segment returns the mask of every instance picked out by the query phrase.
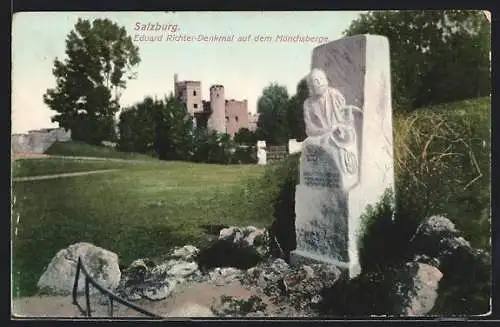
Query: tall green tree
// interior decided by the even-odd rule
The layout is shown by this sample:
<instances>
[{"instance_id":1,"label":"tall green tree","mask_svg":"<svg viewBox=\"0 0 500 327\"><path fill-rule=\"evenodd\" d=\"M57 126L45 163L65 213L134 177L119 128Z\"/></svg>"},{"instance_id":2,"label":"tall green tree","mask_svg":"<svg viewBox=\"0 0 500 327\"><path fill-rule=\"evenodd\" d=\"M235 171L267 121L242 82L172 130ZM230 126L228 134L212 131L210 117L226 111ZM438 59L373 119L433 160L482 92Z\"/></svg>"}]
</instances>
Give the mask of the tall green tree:
<instances>
[{"instance_id":1,"label":"tall green tree","mask_svg":"<svg viewBox=\"0 0 500 327\"><path fill-rule=\"evenodd\" d=\"M193 118L189 113L185 104L171 94L162 101L155 101L155 110L153 111L155 126L155 137L156 151L160 159L167 160L188 160L192 155L194 143L194 125Z\"/></svg>"},{"instance_id":2,"label":"tall green tree","mask_svg":"<svg viewBox=\"0 0 500 327\"><path fill-rule=\"evenodd\" d=\"M306 138L304 117L303 110L303 105L305 101L309 95L309 91L306 80L304 77L297 85L296 94L291 97L288 102L287 109L287 114L288 136L291 139L297 139L298 141L302 141Z\"/></svg>"},{"instance_id":3,"label":"tall green tree","mask_svg":"<svg viewBox=\"0 0 500 327\"><path fill-rule=\"evenodd\" d=\"M141 102L121 112L119 126L120 138L118 143L120 150L124 151L154 154L163 160L188 160L192 156L194 137L195 139L193 120L187 110L186 105L172 95L160 100L147 97Z\"/></svg>"},{"instance_id":4,"label":"tall green tree","mask_svg":"<svg viewBox=\"0 0 500 327\"><path fill-rule=\"evenodd\" d=\"M262 94L257 103L257 110L260 115L257 124L256 134L260 140L264 140L269 144L286 144L288 140L287 113L287 108L289 97L286 87L276 84L271 84L263 90Z\"/></svg>"},{"instance_id":5,"label":"tall green tree","mask_svg":"<svg viewBox=\"0 0 500 327\"><path fill-rule=\"evenodd\" d=\"M120 137L119 136L118 146L121 151L156 154L155 131L154 110L161 110L157 101L150 97L146 97L143 101L133 106L126 108L120 113L119 122L118 124Z\"/></svg>"},{"instance_id":6,"label":"tall green tree","mask_svg":"<svg viewBox=\"0 0 500 327\"><path fill-rule=\"evenodd\" d=\"M364 14L352 22L349 28L344 33L345 37L360 34L378 34L388 37L390 44L393 100L396 107L408 109L477 97L488 96L491 91L490 54L491 44L491 28L482 11L476 10L409 10L405 11L377 11Z\"/></svg>"},{"instance_id":7,"label":"tall green tree","mask_svg":"<svg viewBox=\"0 0 500 327\"><path fill-rule=\"evenodd\" d=\"M126 88L127 80L135 78L134 68L140 63L139 50L134 44L124 28L107 19L97 19L93 21L79 19L66 39L66 52L67 58L62 61L56 58L54 62L53 74L56 79L56 87L48 90L44 95L43 100L52 110L58 113L52 117L52 122L58 122L59 126L71 130L73 139L84 141L93 144L99 144L102 140L115 140L115 116L120 107L119 102L122 91Z\"/></svg>"}]
</instances>

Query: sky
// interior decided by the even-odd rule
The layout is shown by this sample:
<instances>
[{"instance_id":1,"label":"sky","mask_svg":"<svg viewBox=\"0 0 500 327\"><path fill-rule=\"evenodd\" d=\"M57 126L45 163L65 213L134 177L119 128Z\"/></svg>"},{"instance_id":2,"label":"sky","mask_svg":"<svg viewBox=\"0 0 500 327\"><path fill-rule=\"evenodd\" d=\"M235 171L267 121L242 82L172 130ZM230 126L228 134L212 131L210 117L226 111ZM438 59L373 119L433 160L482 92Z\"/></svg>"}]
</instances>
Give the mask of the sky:
<instances>
[{"instance_id":1,"label":"sky","mask_svg":"<svg viewBox=\"0 0 500 327\"><path fill-rule=\"evenodd\" d=\"M202 99L209 100L209 87L213 84L224 84L226 99L248 100L249 112L256 113L256 103L264 88L271 83L277 83L287 87L290 96L295 94L297 83L308 73L313 47L342 37L342 33L361 12L345 11L320 11L315 12L119 12L94 13L90 12L32 12L16 13L13 18L12 35L12 133L24 133L30 130L58 126L49 119L56 113L43 103L43 95L47 89L55 87L55 79L52 73L54 58L65 59L65 40L79 18L88 19L107 18L124 27L139 48L141 62L136 68L137 78L128 82L119 102L123 108L141 101L147 96L163 97L173 91L174 73L178 74L180 80L191 80L202 81ZM155 32L135 30L136 25L148 24L177 25L177 30ZM280 35L310 37L310 42L279 42L276 37ZM233 42L200 41L199 36L234 36ZM175 41L167 40L168 35L180 37L192 36L194 41ZM140 37L151 37L163 35L162 41L139 41ZM256 41L255 37L270 37L270 41ZM250 41L238 40L250 36Z\"/></svg>"}]
</instances>

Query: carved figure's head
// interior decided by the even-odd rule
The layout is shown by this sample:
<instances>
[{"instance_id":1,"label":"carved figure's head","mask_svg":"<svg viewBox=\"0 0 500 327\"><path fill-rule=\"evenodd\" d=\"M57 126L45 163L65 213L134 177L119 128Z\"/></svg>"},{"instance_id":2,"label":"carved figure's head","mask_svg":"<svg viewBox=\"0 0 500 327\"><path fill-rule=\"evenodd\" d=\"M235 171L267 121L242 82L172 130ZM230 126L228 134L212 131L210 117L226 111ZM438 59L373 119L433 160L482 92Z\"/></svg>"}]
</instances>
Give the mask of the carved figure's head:
<instances>
[{"instance_id":1,"label":"carved figure's head","mask_svg":"<svg viewBox=\"0 0 500 327\"><path fill-rule=\"evenodd\" d=\"M328 87L328 80L326 75L324 71L320 69L315 68L311 70L311 71L307 77L307 83L309 88L309 92L313 95L319 96L323 95L326 91Z\"/></svg>"}]
</instances>

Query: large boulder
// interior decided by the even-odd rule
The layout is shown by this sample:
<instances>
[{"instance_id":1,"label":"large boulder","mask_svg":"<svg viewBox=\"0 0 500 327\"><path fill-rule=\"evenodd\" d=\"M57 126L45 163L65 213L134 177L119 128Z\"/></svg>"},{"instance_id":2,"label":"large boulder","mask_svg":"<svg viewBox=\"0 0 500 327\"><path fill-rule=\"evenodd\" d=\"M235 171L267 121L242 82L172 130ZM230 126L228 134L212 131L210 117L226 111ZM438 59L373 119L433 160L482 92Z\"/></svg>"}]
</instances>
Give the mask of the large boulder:
<instances>
[{"instance_id":1,"label":"large boulder","mask_svg":"<svg viewBox=\"0 0 500 327\"><path fill-rule=\"evenodd\" d=\"M303 265L299 267L293 267L287 264L284 259L271 259L247 270L240 280L245 285L249 285L259 293L266 295L274 303L283 306L293 307L293 311L302 315L315 309L315 307L322 300L321 296L323 289L333 286L340 277L341 273L339 269L332 265L321 264Z\"/></svg>"},{"instance_id":2,"label":"large boulder","mask_svg":"<svg viewBox=\"0 0 500 327\"><path fill-rule=\"evenodd\" d=\"M473 248L469 242L461 235L461 233L450 220L442 216L432 216L422 222L413 237L411 244L414 255L414 261L430 264L438 268L444 275L447 282L459 283L463 284L471 281L475 276L482 275L487 276L491 264L489 254L485 251ZM482 279L490 279L486 277Z\"/></svg>"},{"instance_id":3,"label":"large boulder","mask_svg":"<svg viewBox=\"0 0 500 327\"><path fill-rule=\"evenodd\" d=\"M53 258L40 278L37 285L40 291L47 294L68 295L72 293L75 277L78 258L81 258L83 264L93 279L106 289L113 290L118 286L121 278L121 273L119 267L119 260L117 254L89 243L82 242L74 244L65 249L60 250ZM82 272L80 272L78 291L80 293L84 291L85 283L85 278ZM97 290L91 286L89 290L91 294L95 294Z\"/></svg>"},{"instance_id":4,"label":"large boulder","mask_svg":"<svg viewBox=\"0 0 500 327\"><path fill-rule=\"evenodd\" d=\"M484 314L490 310L491 278L491 254L485 251L473 248L469 242L460 234L462 234L448 218L441 216L431 216L423 221L418 228L411 241L411 249L414 256L413 261L432 265L438 268L444 275L440 285L440 296L438 304L441 312L445 314Z\"/></svg>"},{"instance_id":5,"label":"large boulder","mask_svg":"<svg viewBox=\"0 0 500 327\"><path fill-rule=\"evenodd\" d=\"M400 303L395 303L392 314L404 316L423 316L429 313L433 308L437 300L439 283L443 275L436 267L426 264L412 262L406 264L399 274L395 284L396 296Z\"/></svg>"}]
</instances>

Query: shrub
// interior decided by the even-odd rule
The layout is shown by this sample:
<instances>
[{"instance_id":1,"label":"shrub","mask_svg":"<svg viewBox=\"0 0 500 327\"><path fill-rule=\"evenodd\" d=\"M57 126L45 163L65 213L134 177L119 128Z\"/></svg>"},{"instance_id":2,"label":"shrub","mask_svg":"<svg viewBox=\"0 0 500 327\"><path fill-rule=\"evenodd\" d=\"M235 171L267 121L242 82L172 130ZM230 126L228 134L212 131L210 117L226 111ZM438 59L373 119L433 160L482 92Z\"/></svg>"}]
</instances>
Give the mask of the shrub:
<instances>
[{"instance_id":1,"label":"shrub","mask_svg":"<svg viewBox=\"0 0 500 327\"><path fill-rule=\"evenodd\" d=\"M221 164L229 164L231 161L231 152L230 150L233 145L229 135L224 133L218 133L214 131L210 132L204 130L200 130L196 132L194 139L194 145L192 151L191 161L197 162Z\"/></svg>"},{"instance_id":2,"label":"shrub","mask_svg":"<svg viewBox=\"0 0 500 327\"><path fill-rule=\"evenodd\" d=\"M233 164L256 164L258 160L257 157L256 147L241 147L241 146L236 148L234 152L231 155L231 159L230 163Z\"/></svg>"}]
</instances>

